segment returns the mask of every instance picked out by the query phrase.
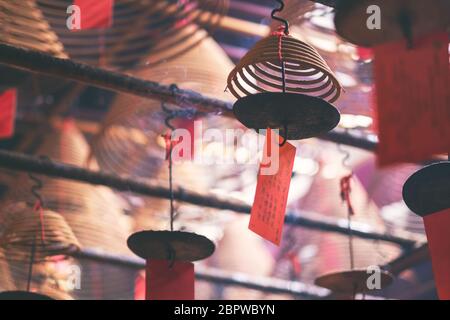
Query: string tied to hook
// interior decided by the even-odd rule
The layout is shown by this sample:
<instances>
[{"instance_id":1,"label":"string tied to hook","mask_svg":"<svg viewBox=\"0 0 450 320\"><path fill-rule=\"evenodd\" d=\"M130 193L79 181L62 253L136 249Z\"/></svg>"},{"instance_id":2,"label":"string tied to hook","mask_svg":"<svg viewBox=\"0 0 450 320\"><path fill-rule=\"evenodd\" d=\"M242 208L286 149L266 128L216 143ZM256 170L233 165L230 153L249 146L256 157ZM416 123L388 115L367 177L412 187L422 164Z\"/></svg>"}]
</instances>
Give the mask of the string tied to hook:
<instances>
[{"instance_id":1,"label":"string tied to hook","mask_svg":"<svg viewBox=\"0 0 450 320\"><path fill-rule=\"evenodd\" d=\"M289 34L289 22L285 19L277 16L274 14L281 12L284 8L285 6L284 1L280 0L275 0L281 5L277 8L273 9L272 13L271 14L271 18L274 20L276 20L283 23L285 25L283 26L282 26L284 34L287 35Z\"/></svg>"},{"instance_id":2,"label":"string tied to hook","mask_svg":"<svg viewBox=\"0 0 450 320\"><path fill-rule=\"evenodd\" d=\"M351 190L351 181L353 174L354 173L350 173L350 174L345 176L341 178L340 183L340 196L343 202L347 203L348 211L349 215L352 216L354 215L354 211L351 200L350 196Z\"/></svg>"}]
</instances>

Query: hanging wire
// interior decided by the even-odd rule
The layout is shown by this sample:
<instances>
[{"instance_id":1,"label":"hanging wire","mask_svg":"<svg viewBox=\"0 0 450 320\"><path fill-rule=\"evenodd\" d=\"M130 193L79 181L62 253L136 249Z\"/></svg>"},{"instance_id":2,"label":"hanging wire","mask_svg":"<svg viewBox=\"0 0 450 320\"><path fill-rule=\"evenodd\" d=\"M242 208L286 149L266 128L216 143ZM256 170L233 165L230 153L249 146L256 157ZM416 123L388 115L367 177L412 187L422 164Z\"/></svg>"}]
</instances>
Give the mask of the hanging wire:
<instances>
[{"instance_id":1,"label":"hanging wire","mask_svg":"<svg viewBox=\"0 0 450 320\"><path fill-rule=\"evenodd\" d=\"M173 225L174 217L174 206L173 201L174 203L173 182L173 175L172 164L173 166L172 155L173 145L172 138L172 134L175 129L175 127L171 125L170 121L174 119L175 117L174 113L166 106L164 102L162 102L161 107L163 111L166 115L165 121L165 125L171 130L164 135L166 146L166 158L169 162L169 181L170 203L170 231L174 231ZM169 250L170 257L172 255L170 250Z\"/></svg>"},{"instance_id":2,"label":"hanging wire","mask_svg":"<svg viewBox=\"0 0 450 320\"><path fill-rule=\"evenodd\" d=\"M355 270L354 255L353 237L352 226L352 217L354 214L353 206L352 206L350 197L351 189L351 181L353 174L350 166L348 162L350 158L350 152L342 148L341 144L337 144L338 151L343 155L342 162L342 166L351 172L340 179L340 196L343 202L347 203L348 239L350 266L350 270ZM354 284L353 297L353 301L356 297L357 284Z\"/></svg>"},{"instance_id":3,"label":"hanging wire","mask_svg":"<svg viewBox=\"0 0 450 320\"><path fill-rule=\"evenodd\" d=\"M42 245L45 246L45 236L43 220L43 216L42 207L44 206L43 199L39 191L43 188L43 184L41 180L29 172L29 178L35 183L31 188L31 192L36 199L37 199L35 204L33 210L39 212L40 217L40 221L41 237ZM27 284L27 291L29 292L31 288L32 277L33 273L33 268L35 259L37 240L37 234L34 234L31 249L29 264Z\"/></svg>"},{"instance_id":4,"label":"hanging wire","mask_svg":"<svg viewBox=\"0 0 450 320\"><path fill-rule=\"evenodd\" d=\"M271 14L271 18L278 21L283 23L284 25L284 32L287 36L289 33L289 22L285 19L274 15L279 12L281 12L284 8L285 6L284 1L280 0L276 0L280 5L279 7L274 9Z\"/></svg>"},{"instance_id":5,"label":"hanging wire","mask_svg":"<svg viewBox=\"0 0 450 320\"><path fill-rule=\"evenodd\" d=\"M278 50L281 67L282 79L282 92L286 94L286 67L285 62L282 55L282 38L283 34L279 31L274 33L279 36ZM289 35L289 23L286 19L276 16L275 14L282 11L285 6L284 2L281 0L276 0L280 5L279 7L274 9L271 14L272 19L282 22L284 25L284 29L283 31L285 35ZM283 141L278 146L282 147L286 144L288 131L287 128L287 124L284 124L283 129L284 129L282 139L283 137Z\"/></svg>"}]
</instances>

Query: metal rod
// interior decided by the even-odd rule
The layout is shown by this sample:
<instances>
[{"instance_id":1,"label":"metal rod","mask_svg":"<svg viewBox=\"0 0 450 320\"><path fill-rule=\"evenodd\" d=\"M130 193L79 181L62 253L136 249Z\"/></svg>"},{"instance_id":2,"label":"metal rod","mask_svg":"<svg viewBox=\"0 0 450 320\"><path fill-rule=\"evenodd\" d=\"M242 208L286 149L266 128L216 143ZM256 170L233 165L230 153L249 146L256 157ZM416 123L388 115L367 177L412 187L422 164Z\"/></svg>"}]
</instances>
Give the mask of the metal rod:
<instances>
[{"instance_id":1,"label":"metal rod","mask_svg":"<svg viewBox=\"0 0 450 320\"><path fill-rule=\"evenodd\" d=\"M308 285L297 281L290 281L266 277L257 277L241 273L229 272L223 271L219 269L207 267L200 267L196 266L195 274L197 279L200 280L228 285L235 285L247 288L259 290L266 292L284 294L288 294L299 297L310 299L320 299L329 295L329 290L312 285ZM116 255L87 249L83 250L73 255L74 258L85 259L122 266L140 270L145 268L145 261L142 259L120 255Z\"/></svg>"},{"instance_id":2,"label":"metal rod","mask_svg":"<svg viewBox=\"0 0 450 320\"><path fill-rule=\"evenodd\" d=\"M169 102L179 104L184 101L189 102L190 105L196 106L199 110L207 112L221 112L225 116L232 117L232 103L212 98L206 97L194 91L181 89L173 90L173 87L111 71L66 59L57 58L37 51L20 48L5 44L0 44L0 63L7 64L8 66L26 70L33 72L62 78L118 92L126 93L148 98L158 99ZM376 142L372 142L363 137L357 137L333 131L320 137L319 138L360 148L371 151L375 150Z\"/></svg>"},{"instance_id":3,"label":"metal rod","mask_svg":"<svg viewBox=\"0 0 450 320\"><path fill-rule=\"evenodd\" d=\"M119 191L128 191L151 197L170 199L170 189L153 185L139 181L136 177L121 177L114 174L98 171L94 171L58 162L51 160L10 151L0 150L0 167L18 171L23 171L55 177L68 179L97 185L101 185L110 187ZM174 191L174 199L183 202L206 207L223 210L228 210L240 213L250 214L251 206L243 203L233 202L210 196L202 195L179 188ZM348 235L349 230L343 225L333 222L315 220L296 213L288 213L285 218L285 223L312 229L343 234ZM370 232L354 227L352 230L353 235L360 238L385 241L397 244L403 247L410 247L416 245L422 239L411 237L402 237L376 232Z\"/></svg>"},{"instance_id":4,"label":"metal rod","mask_svg":"<svg viewBox=\"0 0 450 320\"><path fill-rule=\"evenodd\" d=\"M169 86L135 77L81 63L68 59L62 59L43 53L34 50L30 50L5 44L0 44L0 62L9 66L51 76L59 77L87 84L94 86L119 92L127 93L147 98L154 98L173 103L183 101L188 101L194 105L200 110L217 112L218 109L225 113L231 113L232 105L231 103L212 98L206 97L194 91L181 89L175 91Z\"/></svg>"}]
</instances>

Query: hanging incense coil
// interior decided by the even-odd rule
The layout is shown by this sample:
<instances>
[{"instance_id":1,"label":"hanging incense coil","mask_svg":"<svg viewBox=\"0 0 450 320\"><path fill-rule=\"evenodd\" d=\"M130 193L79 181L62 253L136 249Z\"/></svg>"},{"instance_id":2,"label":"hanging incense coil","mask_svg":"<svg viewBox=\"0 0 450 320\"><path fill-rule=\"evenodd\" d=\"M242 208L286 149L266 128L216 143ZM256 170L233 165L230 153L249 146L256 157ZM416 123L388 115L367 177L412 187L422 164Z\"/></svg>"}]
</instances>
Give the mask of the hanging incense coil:
<instances>
[{"instance_id":1,"label":"hanging incense coil","mask_svg":"<svg viewBox=\"0 0 450 320\"><path fill-rule=\"evenodd\" d=\"M350 269L350 259L349 240L347 236L310 230L298 230L298 228L292 228L284 241L292 240L293 246L291 251L299 252L300 262L302 268L299 281L311 282L324 274ZM348 208L341 200L340 196L339 179L346 174L346 169L333 167L335 177L325 177L321 172L315 176L308 193L297 202L293 209L301 210L302 214L312 219L347 226ZM352 205L355 213L352 219L352 225L356 228L367 229L381 233L386 232L385 224L375 203L370 198L362 185L355 176L351 184L352 189L351 193ZM372 265L384 265L401 254L401 248L394 244L378 241L369 240L353 237L353 260L355 269L364 269ZM287 268L282 269L281 263L278 272L282 276L286 276Z\"/></svg>"},{"instance_id":2,"label":"hanging incense coil","mask_svg":"<svg viewBox=\"0 0 450 320\"><path fill-rule=\"evenodd\" d=\"M26 262L30 260L32 248L35 246L34 261L45 261L49 259L53 256L67 256L72 254L80 249L80 245L66 221L61 215L52 211L43 209L41 218L39 213L24 204L17 203L14 207L9 207L5 210L10 212L5 219L5 229L2 235L0 243L8 260Z\"/></svg>"},{"instance_id":3,"label":"hanging incense coil","mask_svg":"<svg viewBox=\"0 0 450 320\"><path fill-rule=\"evenodd\" d=\"M282 58L285 62L286 92L307 94L313 96L332 102L336 101L339 97L341 92L341 86L334 75L316 49L305 43L289 35L279 35L273 34L259 41L241 60L234 70L229 74L228 81L228 88L233 95L238 98L260 92L280 92L283 88L283 79L279 51L280 37L281 39L281 54Z\"/></svg>"},{"instance_id":4,"label":"hanging incense coil","mask_svg":"<svg viewBox=\"0 0 450 320\"><path fill-rule=\"evenodd\" d=\"M66 58L67 56L64 51L63 45L44 18L41 11L36 5L35 1L31 0L16 1L4 0L0 0L0 42L6 43L12 45L40 51L62 58Z\"/></svg>"},{"instance_id":5,"label":"hanging incense coil","mask_svg":"<svg viewBox=\"0 0 450 320\"><path fill-rule=\"evenodd\" d=\"M373 289L368 289L368 280L372 274L365 269L363 270L350 270L323 275L315 280L315 284L328 289L335 293L351 296L357 293L366 293ZM384 289L393 283L393 276L389 272L382 270L378 273L380 281L379 282L379 290Z\"/></svg>"},{"instance_id":6,"label":"hanging incense coil","mask_svg":"<svg viewBox=\"0 0 450 320\"><path fill-rule=\"evenodd\" d=\"M408 177L409 177L421 167L416 164L404 164L392 166L385 168L376 168L375 157L371 158L357 166L354 171L356 176L367 177L366 172L373 172L370 177L365 183L365 187L368 193L369 198L380 208L382 208L380 213L388 232L391 230L401 230L417 234L425 234L423 219L412 212L409 209L405 204L402 197L402 192L403 186Z\"/></svg>"},{"instance_id":7,"label":"hanging incense coil","mask_svg":"<svg viewBox=\"0 0 450 320\"><path fill-rule=\"evenodd\" d=\"M106 29L69 31L66 25L67 15L66 10L68 6L72 4L72 0L35 0L45 17L60 38L70 56L74 59L93 64L101 64L113 68L123 68L152 66L172 59L197 46L209 34L198 26L204 26L212 33L228 10L228 0L201 0L177 1L164 0L160 1L118 0L114 2L112 27Z\"/></svg>"},{"instance_id":8,"label":"hanging incense coil","mask_svg":"<svg viewBox=\"0 0 450 320\"><path fill-rule=\"evenodd\" d=\"M71 268L74 264L74 260L70 258L66 259L56 259L47 261L37 262L33 264L32 273L30 280L30 291L36 293L42 294L56 300L72 300L71 291L74 289L69 287L75 284L74 277L76 276ZM10 261L9 263L12 276L13 276L17 288L25 290L28 286L29 276L29 263L27 262Z\"/></svg>"},{"instance_id":9,"label":"hanging incense coil","mask_svg":"<svg viewBox=\"0 0 450 320\"><path fill-rule=\"evenodd\" d=\"M233 111L237 119L247 127L260 130L269 127L273 129L280 129L282 136L286 139L303 139L313 137L327 132L337 125L340 117L338 111L328 102L334 102L339 98L341 91L341 86L325 62L313 47L293 37L279 32L271 35L261 40L248 52L231 72L228 77L228 89L238 100L233 107Z\"/></svg>"},{"instance_id":10,"label":"hanging incense coil","mask_svg":"<svg viewBox=\"0 0 450 320\"><path fill-rule=\"evenodd\" d=\"M0 291L12 290L16 288L15 287L10 271L9 266L6 260L3 249L0 249Z\"/></svg>"},{"instance_id":11,"label":"hanging incense coil","mask_svg":"<svg viewBox=\"0 0 450 320\"><path fill-rule=\"evenodd\" d=\"M94 186L87 184L73 181L41 176L43 186L40 192L44 202L44 208L60 213L72 229L82 247L86 248L107 250L119 254L131 254L124 243L131 231L129 218L123 214L120 199L107 188ZM85 165L89 149L88 145L82 134L75 126L74 122L66 122L61 129L50 127L44 138L43 143L36 152L40 155L45 155L54 160L81 167ZM15 187L8 191L4 201L6 203L25 202L32 206L35 200L30 192L33 183L27 175L21 175Z\"/></svg>"},{"instance_id":12,"label":"hanging incense coil","mask_svg":"<svg viewBox=\"0 0 450 320\"><path fill-rule=\"evenodd\" d=\"M164 163L164 145L158 146L160 135L166 132L167 128L164 123L166 115L161 111L161 102L123 94L117 96L103 122L99 134L93 138L91 145L92 155L96 158L101 169L121 174L129 174L143 177L154 176L154 172ZM230 95L223 92L223 84L233 65L227 55L213 39L207 38L197 47L169 63L149 69L139 70L132 74L144 79L155 81L169 85L175 83L181 88L194 90L206 95L229 100ZM176 106L167 106L172 109L193 108L186 101L180 100ZM222 65L221 68L214 67L218 64ZM175 165L174 170L178 170Z\"/></svg>"}]
</instances>

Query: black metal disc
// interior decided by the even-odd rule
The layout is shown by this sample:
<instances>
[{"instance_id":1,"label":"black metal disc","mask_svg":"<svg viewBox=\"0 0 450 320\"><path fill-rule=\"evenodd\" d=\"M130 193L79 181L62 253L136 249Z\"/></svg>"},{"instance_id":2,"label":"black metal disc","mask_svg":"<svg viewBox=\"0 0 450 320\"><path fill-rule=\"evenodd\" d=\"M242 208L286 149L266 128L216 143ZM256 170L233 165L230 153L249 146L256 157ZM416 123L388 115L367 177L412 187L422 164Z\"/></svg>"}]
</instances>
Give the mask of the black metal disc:
<instances>
[{"instance_id":1,"label":"black metal disc","mask_svg":"<svg viewBox=\"0 0 450 320\"><path fill-rule=\"evenodd\" d=\"M212 255L215 249L215 245L212 241L205 237L194 233L177 231L141 231L131 235L128 239L127 244L131 251L137 255L147 260L148 259L168 260L172 259L178 261L195 261L207 258Z\"/></svg>"},{"instance_id":2,"label":"black metal disc","mask_svg":"<svg viewBox=\"0 0 450 320\"><path fill-rule=\"evenodd\" d=\"M410 33L415 37L428 34L434 31L445 31L450 24L450 1L446 0L426 0L421 1L409 0L341 0L337 2L335 18L335 22L336 32L342 37L352 43L357 45L370 47L384 43L405 39L405 35L403 27L405 20L409 20ZM380 29L370 29L367 24L369 19L374 13L367 13L367 9L374 4L380 8Z\"/></svg>"},{"instance_id":3,"label":"black metal disc","mask_svg":"<svg viewBox=\"0 0 450 320\"><path fill-rule=\"evenodd\" d=\"M337 272L326 274L315 279L315 284L321 287L326 288L333 292L342 293L346 293L350 294L355 293L365 293L371 290L367 286L367 279L374 273L368 273L367 270L347 270L345 271ZM388 272L384 270L380 270L380 288L378 289L383 289L390 285L393 281L393 276Z\"/></svg>"},{"instance_id":4,"label":"black metal disc","mask_svg":"<svg viewBox=\"0 0 450 320\"><path fill-rule=\"evenodd\" d=\"M301 94L276 92L267 92L250 95L242 98L234 104L233 111L237 119L248 128L261 130L269 127L272 129L280 129L280 135L285 136L283 127L287 125L288 130L287 137L288 140L296 140L309 138L319 136L331 130L336 127L340 120L340 114L333 105L322 99L315 97Z\"/></svg>"},{"instance_id":5,"label":"black metal disc","mask_svg":"<svg viewBox=\"0 0 450 320\"><path fill-rule=\"evenodd\" d=\"M0 300L54 300L54 299L48 296L41 294L32 292L24 291L3 291L5 292L0 292Z\"/></svg>"},{"instance_id":6,"label":"black metal disc","mask_svg":"<svg viewBox=\"0 0 450 320\"><path fill-rule=\"evenodd\" d=\"M407 206L415 213L420 216L424 216L450 208L450 161L445 161L424 167L409 177L403 187L403 198Z\"/></svg>"}]
</instances>

